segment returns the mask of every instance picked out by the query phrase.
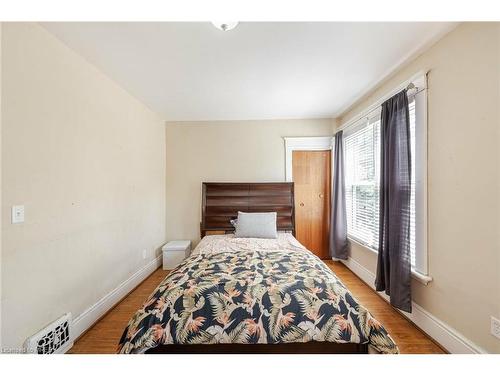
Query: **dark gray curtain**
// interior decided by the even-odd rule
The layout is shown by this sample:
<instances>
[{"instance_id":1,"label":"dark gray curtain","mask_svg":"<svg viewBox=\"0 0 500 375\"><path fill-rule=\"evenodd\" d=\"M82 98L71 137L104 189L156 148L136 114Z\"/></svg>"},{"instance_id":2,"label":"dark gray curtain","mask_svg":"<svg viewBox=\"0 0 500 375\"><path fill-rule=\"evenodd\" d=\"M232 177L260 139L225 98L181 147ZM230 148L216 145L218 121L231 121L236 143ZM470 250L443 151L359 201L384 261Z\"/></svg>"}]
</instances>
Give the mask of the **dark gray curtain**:
<instances>
[{"instance_id":1,"label":"dark gray curtain","mask_svg":"<svg viewBox=\"0 0 500 375\"><path fill-rule=\"evenodd\" d=\"M392 305L404 311L411 312L411 278L410 227L411 161L410 150L409 111L407 94L405 89L382 104L381 123L381 157L379 246L376 278L375 285L377 291L383 291L390 296L390 301Z\"/></svg>"},{"instance_id":2,"label":"dark gray curtain","mask_svg":"<svg viewBox=\"0 0 500 375\"><path fill-rule=\"evenodd\" d=\"M333 187L333 191L331 203L332 204L331 215L330 244L330 254L332 258L343 259L348 259L348 249L349 245L347 237L347 224L346 211L345 188L344 170L343 147L343 131L338 131L335 136L335 143L333 161L334 159Z\"/></svg>"}]
</instances>

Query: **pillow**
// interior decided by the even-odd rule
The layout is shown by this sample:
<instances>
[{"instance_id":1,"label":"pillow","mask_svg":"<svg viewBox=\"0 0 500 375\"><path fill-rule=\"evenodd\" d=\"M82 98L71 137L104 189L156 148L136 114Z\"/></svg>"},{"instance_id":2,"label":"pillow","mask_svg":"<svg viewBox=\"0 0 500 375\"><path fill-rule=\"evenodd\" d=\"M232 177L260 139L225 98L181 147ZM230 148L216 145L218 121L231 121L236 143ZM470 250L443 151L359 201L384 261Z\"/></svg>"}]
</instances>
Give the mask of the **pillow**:
<instances>
[{"instance_id":1,"label":"pillow","mask_svg":"<svg viewBox=\"0 0 500 375\"><path fill-rule=\"evenodd\" d=\"M253 213L238 212L238 218L234 236L241 238L264 238L273 239L277 238L277 212Z\"/></svg>"},{"instance_id":2,"label":"pillow","mask_svg":"<svg viewBox=\"0 0 500 375\"><path fill-rule=\"evenodd\" d=\"M232 226L236 229L237 225L237 219L231 219L230 222Z\"/></svg>"}]
</instances>

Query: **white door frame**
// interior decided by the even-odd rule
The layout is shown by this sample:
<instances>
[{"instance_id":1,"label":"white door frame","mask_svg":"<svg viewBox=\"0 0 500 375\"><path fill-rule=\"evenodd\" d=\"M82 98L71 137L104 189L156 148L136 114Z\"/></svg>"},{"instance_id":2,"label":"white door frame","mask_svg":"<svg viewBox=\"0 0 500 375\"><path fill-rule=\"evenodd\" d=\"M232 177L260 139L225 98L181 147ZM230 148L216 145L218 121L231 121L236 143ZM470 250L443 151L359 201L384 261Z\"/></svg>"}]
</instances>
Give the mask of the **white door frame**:
<instances>
[{"instance_id":1,"label":"white door frame","mask_svg":"<svg viewBox=\"0 0 500 375\"><path fill-rule=\"evenodd\" d=\"M288 183L293 181L293 168L292 163L293 155L293 151L300 150L300 151L329 150L333 150L333 144L334 136L329 136L325 137L283 137L285 146L285 179Z\"/></svg>"}]
</instances>

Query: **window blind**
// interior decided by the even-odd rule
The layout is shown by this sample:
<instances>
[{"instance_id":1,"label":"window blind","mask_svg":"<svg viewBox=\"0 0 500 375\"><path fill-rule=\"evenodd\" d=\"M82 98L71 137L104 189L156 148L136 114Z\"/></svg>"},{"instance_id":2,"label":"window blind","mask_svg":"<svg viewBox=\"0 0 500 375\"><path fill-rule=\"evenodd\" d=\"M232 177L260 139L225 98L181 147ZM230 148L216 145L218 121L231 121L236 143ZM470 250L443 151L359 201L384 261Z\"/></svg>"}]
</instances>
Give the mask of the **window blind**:
<instances>
[{"instance_id":1,"label":"window blind","mask_svg":"<svg viewBox=\"0 0 500 375\"><path fill-rule=\"evenodd\" d=\"M380 155L380 116L371 119L344 136L345 170L346 198L346 205L348 228L348 236L374 249L378 249L379 213L379 185Z\"/></svg>"},{"instance_id":2,"label":"window blind","mask_svg":"<svg viewBox=\"0 0 500 375\"><path fill-rule=\"evenodd\" d=\"M416 141L415 130L416 122L415 99L413 98L409 103L410 132L410 141L411 163L411 185L410 218L410 241L411 263L413 269L415 269L416 261L416 206L415 199L416 175L415 171L416 161Z\"/></svg>"}]
</instances>

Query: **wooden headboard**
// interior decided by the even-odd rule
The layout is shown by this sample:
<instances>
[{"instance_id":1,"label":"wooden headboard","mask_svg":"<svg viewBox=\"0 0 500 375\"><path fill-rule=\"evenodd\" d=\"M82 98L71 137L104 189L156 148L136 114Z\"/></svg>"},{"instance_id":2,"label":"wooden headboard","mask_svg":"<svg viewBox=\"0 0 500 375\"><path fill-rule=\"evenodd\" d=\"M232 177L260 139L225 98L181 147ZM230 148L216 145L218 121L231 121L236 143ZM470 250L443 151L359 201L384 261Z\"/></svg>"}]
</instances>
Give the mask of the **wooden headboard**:
<instances>
[{"instance_id":1,"label":"wooden headboard","mask_svg":"<svg viewBox=\"0 0 500 375\"><path fill-rule=\"evenodd\" d=\"M200 227L201 231L201 237L204 237L208 231L217 232L232 232L234 229L230 222L231 219L237 219L238 211L249 212L277 212L277 230L290 231L295 235L294 186L292 182L280 183L220 183L204 182L202 185L202 219Z\"/></svg>"}]
</instances>

